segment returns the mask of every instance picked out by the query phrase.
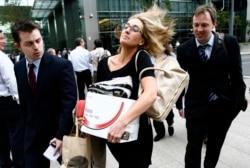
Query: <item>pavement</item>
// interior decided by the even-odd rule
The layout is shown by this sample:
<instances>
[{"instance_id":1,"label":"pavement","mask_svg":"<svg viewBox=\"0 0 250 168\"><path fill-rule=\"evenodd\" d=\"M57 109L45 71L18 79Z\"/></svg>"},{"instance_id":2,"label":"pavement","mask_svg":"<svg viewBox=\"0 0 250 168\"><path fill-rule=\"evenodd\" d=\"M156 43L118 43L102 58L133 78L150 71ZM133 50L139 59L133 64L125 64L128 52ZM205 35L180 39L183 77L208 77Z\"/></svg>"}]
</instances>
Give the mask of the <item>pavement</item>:
<instances>
[{"instance_id":1,"label":"pavement","mask_svg":"<svg viewBox=\"0 0 250 168\"><path fill-rule=\"evenodd\" d=\"M246 92L246 97L248 100L248 109L244 112L240 112L239 114L233 122L229 130L221 152L219 160L217 166L219 168L250 168L250 77L243 77L247 87ZM152 158L152 164L149 168L184 168L184 159L186 143L187 143L185 123L185 119L179 117L178 110L174 109L175 116L174 121L174 127L175 131L174 135L170 137L168 134L160 141L154 143ZM118 164L112 155L107 148L107 161L106 168L119 168ZM250 45L241 47L241 52L242 56L250 54ZM202 150L202 165L205 153L206 146L204 143ZM59 168L58 164L52 161L51 168ZM167 128L166 122L164 123L166 128Z\"/></svg>"},{"instance_id":2,"label":"pavement","mask_svg":"<svg viewBox=\"0 0 250 168\"><path fill-rule=\"evenodd\" d=\"M224 144L221 153L217 166L219 168L250 168L250 121L250 95L249 91L250 83L250 79L245 79L247 87L246 97L247 97L249 104L248 109L244 112L240 112L239 114L233 122L229 130ZM186 143L186 136L185 119L179 117L177 109L174 109L175 117L174 127L175 131L174 135L171 137L167 134L163 139L157 142L154 142L153 152L152 159L152 164L149 168L184 168L184 159ZM108 153L107 158L107 168L118 168L118 164L110 153ZM205 154L206 145L204 143L202 150L202 161L203 161ZM167 129L166 121L165 126Z\"/></svg>"},{"instance_id":3,"label":"pavement","mask_svg":"<svg viewBox=\"0 0 250 168\"><path fill-rule=\"evenodd\" d=\"M241 54L243 57L245 55L249 55L250 53L250 44L248 43L243 43L245 44L240 44Z\"/></svg>"}]
</instances>

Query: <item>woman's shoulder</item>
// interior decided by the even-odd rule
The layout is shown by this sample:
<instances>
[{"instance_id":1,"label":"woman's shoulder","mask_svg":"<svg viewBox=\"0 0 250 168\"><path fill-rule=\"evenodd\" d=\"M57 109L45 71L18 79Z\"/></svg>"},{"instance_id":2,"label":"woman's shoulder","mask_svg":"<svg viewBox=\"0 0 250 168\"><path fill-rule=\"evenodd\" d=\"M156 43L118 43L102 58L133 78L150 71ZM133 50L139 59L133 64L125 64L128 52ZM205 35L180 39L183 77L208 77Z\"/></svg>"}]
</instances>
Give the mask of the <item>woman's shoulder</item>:
<instances>
[{"instance_id":1,"label":"woman's shoulder","mask_svg":"<svg viewBox=\"0 0 250 168\"><path fill-rule=\"evenodd\" d=\"M150 54L145 50L140 50L138 51L139 55L143 55L150 56Z\"/></svg>"},{"instance_id":2,"label":"woman's shoulder","mask_svg":"<svg viewBox=\"0 0 250 168\"><path fill-rule=\"evenodd\" d=\"M135 57L135 62L140 62L146 59L147 61L147 59L150 60L150 54L145 50L138 50L136 53L134 59Z\"/></svg>"}]
</instances>

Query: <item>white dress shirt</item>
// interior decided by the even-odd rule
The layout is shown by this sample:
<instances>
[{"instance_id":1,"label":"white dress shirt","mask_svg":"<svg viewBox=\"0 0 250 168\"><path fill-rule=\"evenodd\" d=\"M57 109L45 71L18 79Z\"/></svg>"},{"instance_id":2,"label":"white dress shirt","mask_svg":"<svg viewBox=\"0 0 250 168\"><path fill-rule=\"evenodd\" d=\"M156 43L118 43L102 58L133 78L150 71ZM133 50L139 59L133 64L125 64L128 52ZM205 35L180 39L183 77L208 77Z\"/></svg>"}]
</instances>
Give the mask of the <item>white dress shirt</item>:
<instances>
[{"instance_id":1,"label":"white dress shirt","mask_svg":"<svg viewBox=\"0 0 250 168\"><path fill-rule=\"evenodd\" d=\"M73 68L75 72L79 72L89 69L91 69L89 62L90 64L90 55L89 51L82 47L83 46L78 46L73 50L72 50L70 54L68 59L72 62Z\"/></svg>"},{"instance_id":2,"label":"white dress shirt","mask_svg":"<svg viewBox=\"0 0 250 168\"><path fill-rule=\"evenodd\" d=\"M38 75L38 71L40 66L41 58L37 60L36 60L33 62L29 62L27 58L26 57L25 55L26 62L27 74L28 77L29 71L29 65L27 64L32 64L30 63L34 64L34 66L33 70L35 74L36 78L37 81ZM28 78L29 80L29 77Z\"/></svg>"},{"instance_id":3,"label":"white dress shirt","mask_svg":"<svg viewBox=\"0 0 250 168\"><path fill-rule=\"evenodd\" d=\"M14 100L16 100L18 104L19 102L19 101L17 85L16 79L14 71L14 65L10 59L6 54L1 51L0 52L0 96L3 97L12 96Z\"/></svg>"}]
</instances>

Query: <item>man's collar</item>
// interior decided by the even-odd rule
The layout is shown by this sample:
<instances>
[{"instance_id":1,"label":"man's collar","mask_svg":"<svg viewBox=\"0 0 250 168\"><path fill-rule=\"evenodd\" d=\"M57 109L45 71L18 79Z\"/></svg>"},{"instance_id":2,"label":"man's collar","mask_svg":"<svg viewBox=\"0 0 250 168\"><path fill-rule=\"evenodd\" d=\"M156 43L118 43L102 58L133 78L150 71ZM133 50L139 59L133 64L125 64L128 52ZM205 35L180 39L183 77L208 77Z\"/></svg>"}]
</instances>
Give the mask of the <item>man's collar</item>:
<instances>
[{"instance_id":1,"label":"man's collar","mask_svg":"<svg viewBox=\"0 0 250 168\"><path fill-rule=\"evenodd\" d=\"M214 43L214 38L215 36L213 32L211 32L211 36L208 42L207 43L208 45L212 47ZM195 39L197 47L198 47L203 44L200 44L196 38Z\"/></svg>"}]
</instances>

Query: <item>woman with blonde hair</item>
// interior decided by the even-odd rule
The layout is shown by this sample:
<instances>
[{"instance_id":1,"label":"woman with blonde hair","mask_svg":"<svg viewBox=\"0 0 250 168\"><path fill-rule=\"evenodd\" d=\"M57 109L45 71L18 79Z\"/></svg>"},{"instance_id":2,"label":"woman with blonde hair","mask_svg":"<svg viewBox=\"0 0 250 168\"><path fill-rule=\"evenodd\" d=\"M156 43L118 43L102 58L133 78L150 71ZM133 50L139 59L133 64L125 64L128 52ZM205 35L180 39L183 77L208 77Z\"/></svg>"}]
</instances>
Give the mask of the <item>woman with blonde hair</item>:
<instances>
[{"instance_id":1,"label":"woman with blonde hair","mask_svg":"<svg viewBox=\"0 0 250 168\"><path fill-rule=\"evenodd\" d=\"M152 127L149 119L145 112L153 103L156 99L157 95L157 88L153 70L146 71L142 74L141 81L139 79L139 74L142 69L153 66L150 59L150 55L160 55L164 50L163 43L171 38L173 33L173 23L169 20L165 20L166 18L167 11L159 8L157 5L153 5L148 11L136 14L130 17L123 27L120 37L120 46L118 54L111 56L100 61L97 71L97 81L103 81L110 80L117 77L131 76L133 84L132 92L130 99L136 100L133 106L112 125L110 127L107 140L91 136L92 142L91 140L92 145L95 149L92 148L92 156L94 164L103 165L97 160L101 158L99 150L103 150L106 145L99 145L106 142L111 152L119 164L119 168L148 168L151 163L151 159L153 147L153 138ZM119 143L124 133L127 125L140 116L138 139L135 141L123 143ZM146 50L139 53L137 63L138 70L135 69L135 56L139 50ZM144 91L138 98L138 90L140 82ZM97 149L97 146L102 147L102 149ZM99 158L94 156L99 153Z\"/></svg>"}]
</instances>

